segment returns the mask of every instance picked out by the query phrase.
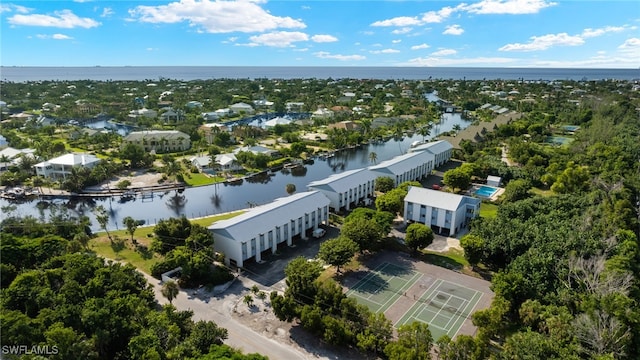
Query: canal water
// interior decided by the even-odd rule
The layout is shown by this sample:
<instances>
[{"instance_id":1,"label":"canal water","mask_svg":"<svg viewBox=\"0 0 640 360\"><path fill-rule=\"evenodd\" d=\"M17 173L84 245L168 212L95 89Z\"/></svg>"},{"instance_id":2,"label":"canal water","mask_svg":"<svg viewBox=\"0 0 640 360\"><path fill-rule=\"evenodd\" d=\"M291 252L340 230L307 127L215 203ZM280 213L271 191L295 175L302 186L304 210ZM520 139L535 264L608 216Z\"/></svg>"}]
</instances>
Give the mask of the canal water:
<instances>
[{"instance_id":1,"label":"canal water","mask_svg":"<svg viewBox=\"0 0 640 360\"><path fill-rule=\"evenodd\" d=\"M12 215L29 215L47 218L52 211L67 211L71 214L88 216L91 220L93 230L99 230L99 226L95 220L92 210L96 205L103 205L110 213L109 229L123 229L122 220L129 215L137 220L142 220L147 224L155 224L160 220L184 215L189 218L199 217L238 210L270 202L277 198L287 196L286 184L295 184L297 192L306 191L309 183L343 171L366 167L372 165L369 154L374 151L377 156L377 163L387 160L407 152L413 142L423 140L423 135L416 134L402 139L392 139L382 143L364 145L359 148L340 151L333 157L325 159L316 158L313 164L307 164L304 169L294 170L283 170L245 180L239 185L219 184L185 189L181 194L174 190L167 192L159 192L147 197L124 201L120 197L93 199L53 199L45 201L36 200L20 203L14 203L4 199L0 200L0 220ZM449 131L457 124L463 129L468 126L469 122L461 118L460 114L445 113L440 123L431 130L434 135Z\"/></svg>"}]
</instances>

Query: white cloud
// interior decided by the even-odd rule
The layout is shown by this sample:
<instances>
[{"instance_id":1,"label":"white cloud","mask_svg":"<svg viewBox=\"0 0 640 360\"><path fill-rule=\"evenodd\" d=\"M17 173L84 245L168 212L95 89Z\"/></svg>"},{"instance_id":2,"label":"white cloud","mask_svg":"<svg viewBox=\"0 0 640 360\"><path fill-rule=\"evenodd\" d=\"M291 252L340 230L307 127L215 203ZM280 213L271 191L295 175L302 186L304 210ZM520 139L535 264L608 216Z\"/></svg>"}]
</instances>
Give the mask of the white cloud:
<instances>
[{"instance_id":1,"label":"white cloud","mask_svg":"<svg viewBox=\"0 0 640 360\"><path fill-rule=\"evenodd\" d=\"M73 38L69 36L62 34L58 34L60 33L51 35L45 34L40 34L36 35L37 38L42 39L64 40L72 40Z\"/></svg>"},{"instance_id":2,"label":"white cloud","mask_svg":"<svg viewBox=\"0 0 640 360\"><path fill-rule=\"evenodd\" d=\"M14 12L21 13L29 13L31 10L28 8L23 6L12 4L0 4L0 13L9 12L16 11Z\"/></svg>"},{"instance_id":3,"label":"white cloud","mask_svg":"<svg viewBox=\"0 0 640 360\"><path fill-rule=\"evenodd\" d=\"M393 30L391 33L395 35L407 34L408 33L412 31L412 28L410 27L404 27L402 28Z\"/></svg>"},{"instance_id":4,"label":"white cloud","mask_svg":"<svg viewBox=\"0 0 640 360\"><path fill-rule=\"evenodd\" d=\"M279 32L275 32L252 36L250 38L251 43L264 46L281 47L290 47L294 42L307 41L309 40L309 36L307 34L300 32L293 32L281 31Z\"/></svg>"},{"instance_id":5,"label":"white cloud","mask_svg":"<svg viewBox=\"0 0 640 360\"><path fill-rule=\"evenodd\" d=\"M447 6L436 11L430 11L423 13L418 16L402 16L374 22L370 26L377 26L386 27L393 26L398 27L419 26L431 23L441 23L453 16L455 13L466 12L476 14L534 14L545 8L557 5L557 3L544 0L483 0L473 4L462 3L454 7Z\"/></svg>"},{"instance_id":6,"label":"white cloud","mask_svg":"<svg viewBox=\"0 0 640 360\"><path fill-rule=\"evenodd\" d=\"M579 36L572 36L565 33L561 33L557 34L549 34L541 36L534 36L530 38L532 40L528 43L514 43L505 45L498 49L500 51L538 51L547 49L554 46L576 46L584 44L583 38Z\"/></svg>"},{"instance_id":7,"label":"white cloud","mask_svg":"<svg viewBox=\"0 0 640 360\"><path fill-rule=\"evenodd\" d=\"M311 38L312 41L319 43L335 42L339 40L335 37L331 35L313 35Z\"/></svg>"},{"instance_id":8,"label":"white cloud","mask_svg":"<svg viewBox=\"0 0 640 360\"><path fill-rule=\"evenodd\" d=\"M432 53L431 55L435 57L445 56L454 55L458 52L457 51L453 49L442 49Z\"/></svg>"},{"instance_id":9,"label":"white cloud","mask_svg":"<svg viewBox=\"0 0 640 360\"><path fill-rule=\"evenodd\" d=\"M634 50L640 49L640 38L631 38L626 40L623 44L618 47L618 49L625 50Z\"/></svg>"},{"instance_id":10,"label":"white cloud","mask_svg":"<svg viewBox=\"0 0 640 360\"><path fill-rule=\"evenodd\" d=\"M400 39L396 39L391 41L393 42L391 43L396 44L402 42L402 40Z\"/></svg>"},{"instance_id":11,"label":"white cloud","mask_svg":"<svg viewBox=\"0 0 640 360\"><path fill-rule=\"evenodd\" d=\"M114 14L114 13L113 9L106 7L102 10L100 17L108 17Z\"/></svg>"},{"instance_id":12,"label":"white cloud","mask_svg":"<svg viewBox=\"0 0 640 360\"><path fill-rule=\"evenodd\" d=\"M326 59L333 59L343 61L353 61L351 60L359 61L364 60L367 58L365 56L359 55L350 55L332 54L328 52L317 52L313 54L313 55L319 58Z\"/></svg>"},{"instance_id":13,"label":"white cloud","mask_svg":"<svg viewBox=\"0 0 640 360\"><path fill-rule=\"evenodd\" d=\"M370 51L370 53L375 54L386 54L399 53L400 51L396 49L394 49L386 48L388 49Z\"/></svg>"},{"instance_id":14,"label":"white cloud","mask_svg":"<svg viewBox=\"0 0 640 360\"><path fill-rule=\"evenodd\" d=\"M423 44L411 46L411 50L415 50L426 49L430 47L428 44L424 43Z\"/></svg>"},{"instance_id":15,"label":"white cloud","mask_svg":"<svg viewBox=\"0 0 640 360\"><path fill-rule=\"evenodd\" d=\"M102 24L90 18L81 18L74 14L69 10L62 10L54 13L54 15L32 14L23 15L21 14L17 14L9 17L8 22L13 25L34 26L65 28L74 28L78 27L85 28L94 28Z\"/></svg>"},{"instance_id":16,"label":"white cloud","mask_svg":"<svg viewBox=\"0 0 640 360\"><path fill-rule=\"evenodd\" d=\"M378 27L388 27L390 26L403 27L421 25L423 22L415 17L408 17L404 16L402 17L398 17L380 21L377 21L371 24L371 26Z\"/></svg>"},{"instance_id":17,"label":"white cloud","mask_svg":"<svg viewBox=\"0 0 640 360\"><path fill-rule=\"evenodd\" d=\"M545 8L557 5L559 3L543 0L485 0L469 5L463 5L462 9L471 13L482 14L534 14Z\"/></svg>"},{"instance_id":18,"label":"white cloud","mask_svg":"<svg viewBox=\"0 0 640 360\"><path fill-rule=\"evenodd\" d=\"M454 59L435 57L422 57L420 58L413 58L404 63L397 65L400 66L419 66L428 67L451 66L494 66L497 64L506 64L515 62L515 59L498 57L489 57L467 58L458 58Z\"/></svg>"},{"instance_id":19,"label":"white cloud","mask_svg":"<svg viewBox=\"0 0 640 360\"><path fill-rule=\"evenodd\" d=\"M633 63L634 63L633 67L637 69L640 64L640 38L629 38L622 44L618 48L619 53L626 58L632 59Z\"/></svg>"},{"instance_id":20,"label":"white cloud","mask_svg":"<svg viewBox=\"0 0 640 360\"><path fill-rule=\"evenodd\" d=\"M460 25L455 24L453 25L447 26L443 34L448 35L460 35L465 32L464 31Z\"/></svg>"},{"instance_id":21,"label":"white cloud","mask_svg":"<svg viewBox=\"0 0 640 360\"><path fill-rule=\"evenodd\" d=\"M439 23L449 18L452 14L458 10L458 7L454 8L449 7L445 7L437 11L430 11L422 14L422 19L423 23Z\"/></svg>"},{"instance_id":22,"label":"white cloud","mask_svg":"<svg viewBox=\"0 0 640 360\"><path fill-rule=\"evenodd\" d=\"M603 35L606 33L615 32L620 32L625 30L629 27L622 26L618 27L608 26L606 27L597 29L593 29L589 28L583 30L582 34L582 37L587 38L595 37Z\"/></svg>"},{"instance_id":23,"label":"white cloud","mask_svg":"<svg viewBox=\"0 0 640 360\"><path fill-rule=\"evenodd\" d=\"M169 23L188 22L191 26L198 27L209 33L248 32L261 32L281 28L299 29L307 27L302 21L287 17L280 17L272 15L258 5L257 1L239 1L203 0L199 1L187 0L181 0L166 5L152 6L139 6L129 11L130 16L142 22L155 23Z\"/></svg>"}]
</instances>

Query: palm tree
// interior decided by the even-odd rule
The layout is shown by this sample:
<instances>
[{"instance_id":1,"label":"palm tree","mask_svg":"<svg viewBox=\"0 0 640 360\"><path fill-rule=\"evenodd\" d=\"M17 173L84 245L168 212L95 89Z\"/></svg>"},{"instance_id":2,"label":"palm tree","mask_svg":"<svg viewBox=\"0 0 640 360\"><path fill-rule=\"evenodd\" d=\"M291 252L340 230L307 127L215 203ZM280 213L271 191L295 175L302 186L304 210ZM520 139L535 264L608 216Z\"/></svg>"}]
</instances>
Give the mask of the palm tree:
<instances>
[{"instance_id":1,"label":"palm tree","mask_svg":"<svg viewBox=\"0 0 640 360\"><path fill-rule=\"evenodd\" d=\"M179 287L178 285L175 281L171 280L169 281L168 281L163 284L161 292L163 296L164 296L169 300L170 304L172 304L172 300L176 298L179 292Z\"/></svg>"},{"instance_id":2,"label":"palm tree","mask_svg":"<svg viewBox=\"0 0 640 360\"><path fill-rule=\"evenodd\" d=\"M377 153L372 151L371 153L370 151L369 158L370 162L374 163L375 165L377 161Z\"/></svg>"},{"instance_id":3,"label":"palm tree","mask_svg":"<svg viewBox=\"0 0 640 360\"><path fill-rule=\"evenodd\" d=\"M428 136L430 135L433 124L431 123L429 123L420 128L418 132L423 138L423 143L425 140L426 136Z\"/></svg>"},{"instance_id":4,"label":"palm tree","mask_svg":"<svg viewBox=\"0 0 640 360\"><path fill-rule=\"evenodd\" d=\"M109 215L106 209L101 205L95 207L93 211L95 215L96 220L99 224L102 229L106 232L110 242L113 242L112 238L107 228L107 226L109 219Z\"/></svg>"}]
</instances>

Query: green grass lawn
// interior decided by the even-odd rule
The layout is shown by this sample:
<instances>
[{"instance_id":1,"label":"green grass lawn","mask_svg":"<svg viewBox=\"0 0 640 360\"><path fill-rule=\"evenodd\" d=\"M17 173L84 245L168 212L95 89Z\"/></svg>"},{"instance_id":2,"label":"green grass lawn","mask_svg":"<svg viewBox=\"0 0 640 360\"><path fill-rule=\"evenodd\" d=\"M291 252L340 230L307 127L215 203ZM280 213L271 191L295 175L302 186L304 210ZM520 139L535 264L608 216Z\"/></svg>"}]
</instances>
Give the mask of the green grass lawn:
<instances>
[{"instance_id":1,"label":"green grass lawn","mask_svg":"<svg viewBox=\"0 0 640 360\"><path fill-rule=\"evenodd\" d=\"M136 251L131 242L131 236L125 230L109 231L112 237L118 237L125 240L124 245L119 247L112 245L105 232L98 232L96 238L92 239L89 245L92 250L97 254L106 258L122 261L129 263L147 274L151 274L151 266L163 258L159 255ZM235 212L210 216L197 219L190 219L191 224L198 224L206 227L217 221L228 219L244 213L244 210ZM151 242L152 236L155 226L144 226L136 229L133 237L142 245L149 246Z\"/></svg>"},{"instance_id":2,"label":"green grass lawn","mask_svg":"<svg viewBox=\"0 0 640 360\"><path fill-rule=\"evenodd\" d=\"M492 218L497 216L498 206L499 205L488 203L482 202L480 208L480 216L486 218Z\"/></svg>"},{"instance_id":3,"label":"green grass lawn","mask_svg":"<svg viewBox=\"0 0 640 360\"><path fill-rule=\"evenodd\" d=\"M89 247L97 254L103 257L129 263L138 269L148 274L151 274L151 267L162 258L157 254L152 255L151 257L143 255L143 253L135 251L130 242L130 236L126 237L125 245L121 250L116 246L111 245L106 235L104 235L92 240ZM138 235L136 231L136 239Z\"/></svg>"},{"instance_id":4,"label":"green grass lawn","mask_svg":"<svg viewBox=\"0 0 640 360\"><path fill-rule=\"evenodd\" d=\"M200 186L213 184L217 182L220 182L225 179L219 177L207 176L206 174L200 173L189 173L184 176L185 183L189 186Z\"/></svg>"},{"instance_id":5,"label":"green grass lawn","mask_svg":"<svg viewBox=\"0 0 640 360\"><path fill-rule=\"evenodd\" d=\"M459 270L466 266L470 266L468 262L464 257L463 251L458 249L452 248L445 252L436 252L427 250L423 250L421 256L423 260L427 262L432 264L450 269L454 269Z\"/></svg>"}]
</instances>

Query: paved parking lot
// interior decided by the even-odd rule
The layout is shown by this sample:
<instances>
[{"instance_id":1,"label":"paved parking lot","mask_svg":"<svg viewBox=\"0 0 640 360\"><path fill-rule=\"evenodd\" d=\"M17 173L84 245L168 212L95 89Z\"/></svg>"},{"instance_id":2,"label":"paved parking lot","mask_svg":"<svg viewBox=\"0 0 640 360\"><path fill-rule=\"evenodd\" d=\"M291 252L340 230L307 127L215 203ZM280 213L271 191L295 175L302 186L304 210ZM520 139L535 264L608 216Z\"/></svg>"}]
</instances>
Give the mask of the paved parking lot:
<instances>
[{"instance_id":1,"label":"paved parking lot","mask_svg":"<svg viewBox=\"0 0 640 360\"><path fill-rule=\"evenodd\" d=\"M245 262L245 268L244 275L256 282L264 286L279 290L284 291L284 279L285 277L284 270L290 261L299 256L309 259L315 258L319 250L320 244L329 239L339 236L339 229L333 226L322 226L326 231L325 236L319 239L314 238L310 236L307 240L298 239L293 242L293 247L286 246L286 243L279 248L276 254L264 253L262 257L263 262L259 264L254 262Z\"/></svg>"}]
</instances>

